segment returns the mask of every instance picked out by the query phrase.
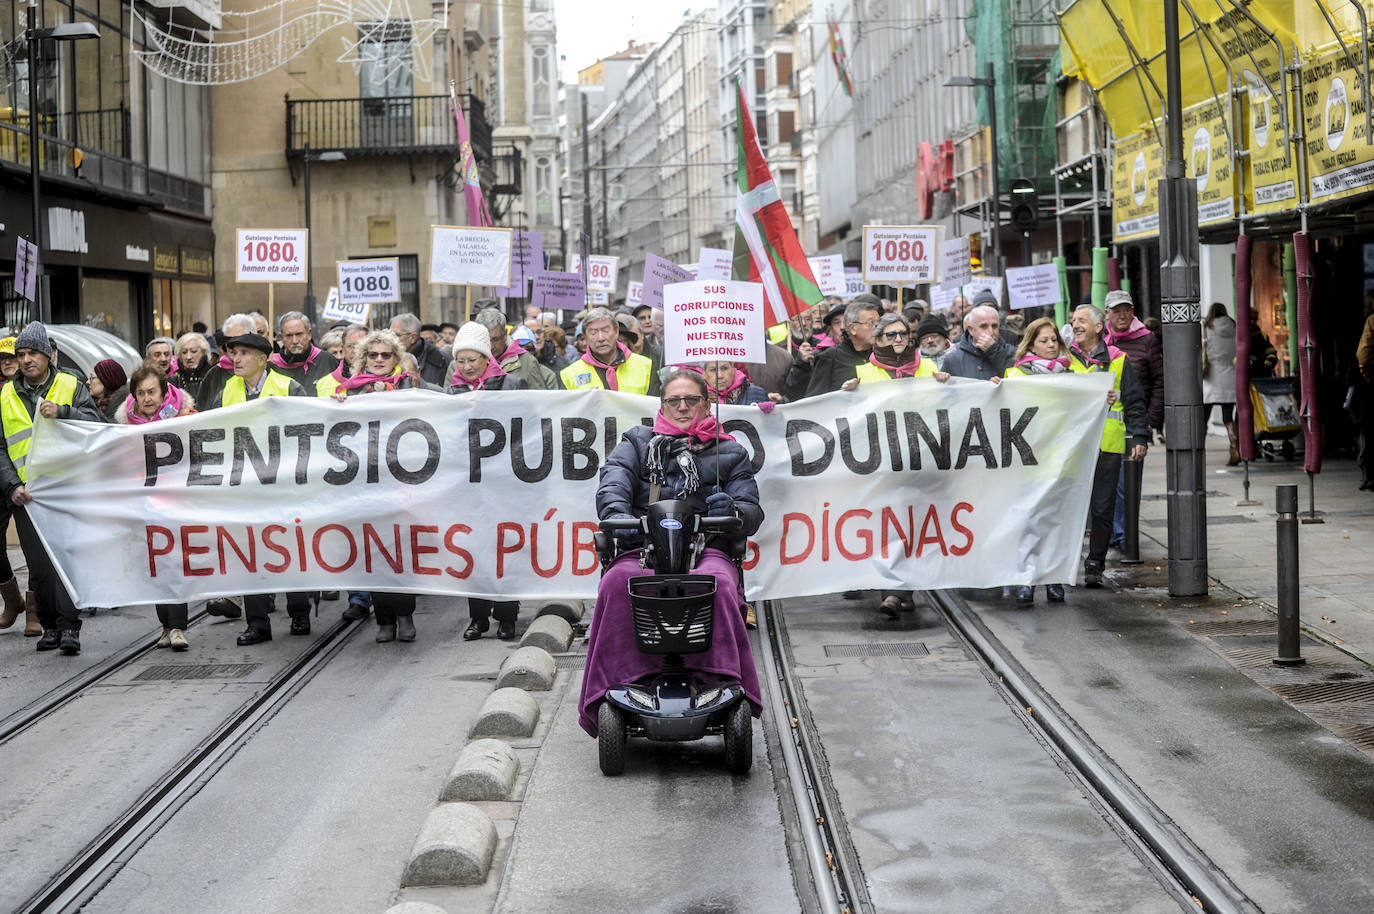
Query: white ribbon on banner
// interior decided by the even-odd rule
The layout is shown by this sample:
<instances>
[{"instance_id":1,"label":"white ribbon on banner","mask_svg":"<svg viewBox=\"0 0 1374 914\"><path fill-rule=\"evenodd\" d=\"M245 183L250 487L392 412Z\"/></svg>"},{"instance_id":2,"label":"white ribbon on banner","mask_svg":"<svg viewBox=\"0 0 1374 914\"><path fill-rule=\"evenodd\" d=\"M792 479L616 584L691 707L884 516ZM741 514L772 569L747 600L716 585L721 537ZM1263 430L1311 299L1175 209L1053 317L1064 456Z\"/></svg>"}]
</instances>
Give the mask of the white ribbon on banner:
<instances>
[{"instance_id":1,"label":"white ribbon on banner","mask_svg":"<svg viewBox=\"0 0 1374 914\"><path fill-rule=\"evenodd\" d=\"M615 391L485 392L457 397L408 390L347 400L274 398L136 427L38 419L30 459L30 515L79 607L171 602L259 592L353 589L473 596L509 600L594 597L600 572L592 544L598 469L624 430L654 416L656 401ZM784 598L856 588L915 589L1075 581L1110 379L1105 374L1010 379L1000 384L907 380L870 384L762 412L756 407L721 407L724 427L751 453L767 519L750 543L745 577L751 598Z\"/></svg>"}]
</instances>

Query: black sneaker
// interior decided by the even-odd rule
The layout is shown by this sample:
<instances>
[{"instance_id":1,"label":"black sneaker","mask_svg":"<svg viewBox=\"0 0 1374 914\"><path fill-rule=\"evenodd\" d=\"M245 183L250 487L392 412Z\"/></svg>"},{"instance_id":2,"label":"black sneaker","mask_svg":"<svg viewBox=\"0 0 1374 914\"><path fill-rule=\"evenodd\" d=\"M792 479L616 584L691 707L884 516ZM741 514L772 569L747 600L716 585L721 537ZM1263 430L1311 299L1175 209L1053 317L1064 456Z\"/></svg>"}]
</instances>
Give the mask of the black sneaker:
<instances>
[{"instance_id":1,"label":"black sneaker","mask_svg":"<svg viewBox=\"0 0 1374 914\"><path fill-rule=\"evenodd\" d=\"M43 633L36 644L36 649L41 652L54 650L59 647L61 636L59 631L55 629L44 629Z\"/></svg>"},{"instance_id":2,"label":"black sneaker","mask_svg":"<svg viewBox=\"0 0 1374 914\"><path fill-rule=\"evenodd\" d=\"M61 632L60 639L60 650L63 655L74 656L79 654L81 650L79 635L79 631L69 629Z\"/></svg>"}]
</instances>

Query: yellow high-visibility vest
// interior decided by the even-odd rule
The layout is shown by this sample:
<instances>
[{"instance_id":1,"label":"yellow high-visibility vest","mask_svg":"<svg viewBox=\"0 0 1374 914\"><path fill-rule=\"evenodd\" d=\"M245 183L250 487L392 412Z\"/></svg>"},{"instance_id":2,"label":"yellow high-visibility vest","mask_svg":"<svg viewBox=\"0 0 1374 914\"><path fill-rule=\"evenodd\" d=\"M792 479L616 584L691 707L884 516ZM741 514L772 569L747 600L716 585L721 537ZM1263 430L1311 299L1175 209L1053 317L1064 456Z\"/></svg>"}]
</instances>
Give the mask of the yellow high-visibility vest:
<instances>
[{"instance_id":1,"label":"yellow high-visibility vest","mask_svg":"<svg viewBox=\"0 0 1374 914\"><path fill-rule=\"evenodd\" d=\"M628 393L647 394L652 377L652 361L648 358L637 354L631 353L627 359L615 368L619 391ZM604 385L593 366L580 359L566 366L559 374L565 388L571 390L592 388L604 389Z\"/></svg>"},{"instance_id":2,"label":"yellow high-visibility vest","mask_svg":"<svg viewBox=\"0 0 1374 914\"><path fill-rule=\"evenodd\" d=\"M1126 428L1124 417L1124 406L1121 396L1122 375L1127 357L1124 352L1120 352L1111 360L1109 369L1113 376L1113 388L1117 394L1117 400L1110 406L1100 445L1100 450L1109 453L1125 454ZM1101 370L1099 366L1085 362L1077 353L1073 351L1070 363L1072 371L1076 373L1090 373Z\"/></svg>"},{"instance_id":3,"label":"yellow high-visibility vest","mask_svg":"<svg viewBox=\"0 0 1374 914\"><path fill-rule=\"evenodd\" d=\"M332 372L317 380L315 386L316 396L320 398L325 398L332 397L339 387L339 382Z\"/></svg>"},{"instance_id":4,"label":"yellow high-visibility vest","mask_svg":"<svg viewBox=\"0 0 1374 914\"><path fill-rule=\"evenodd\" d=\"M268 368L259 398L277 396L289 396L291 379ZM227 380L224 389L221 400L221 406L228 406L246 402L246 386L242 377L235 375Z\"/></svg>"},{"instance_id":5,"label":"yellow high-visibility vest","mask_svg":"<svg viewBox=\"0 0 1374 914\"><path fill-rule=\"evenodd\" d=\"M3 425L7 452L17 471L21 483L27 483L27 457L32 443L33 421L19 395L14 389L14 382L5 382L0 391L0 421ZM43 398L60 405L72 406L78 382L74 376L53 368L56 377Z\"/></svg>"},{"instance_id":6,"label":"yellow high-visibility vest","mask_svg":"<svg viewBox=\"0 0 1374 914\"><path fill-rule=\"evenodd\" d=\"M861 363L856 368L856 375L860 383L893 379L894 374L876 365L870 361ZM936 372L933 360L922 357L913 376L909 376L915 378L933 378Z\"/></svg>"}]
</instances>

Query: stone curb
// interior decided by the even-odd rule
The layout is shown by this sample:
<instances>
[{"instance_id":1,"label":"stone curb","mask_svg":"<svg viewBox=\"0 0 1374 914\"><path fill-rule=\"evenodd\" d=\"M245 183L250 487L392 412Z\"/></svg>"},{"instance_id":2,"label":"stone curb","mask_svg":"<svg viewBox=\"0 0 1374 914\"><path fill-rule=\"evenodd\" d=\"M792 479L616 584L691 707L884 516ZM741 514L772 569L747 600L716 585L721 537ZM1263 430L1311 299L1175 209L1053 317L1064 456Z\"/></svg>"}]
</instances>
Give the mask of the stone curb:
<instances>
[{"instance_id":1,"label":"stone curb","mask_svg":"<svg viewBox=\"0 0 1374 914\"><path fill-rule=\"evenodd\" d=\"M533 698L522 689L507 687L494 690L484 702L468 734L469 738L504 736L508 737L527 738L532 735L539 717L539 708Z\"/></svg>"},{"instance_id":2,"label":"stone curb","mask_svg":"<svg viewBox=\"0 0 1374 914\"><path fill-rule=\"evenodd\" d=\"M448 914L444 909L432 904L421 902L401 902L387 909L386 914Z\"/></svg>"},{"instance_id":3,"label":"stone curb","mask_svg":"<svg viewBox=\"0 0 1374 914\"><path fill-rule=\"evenodd\" d=\"M503 741L492 739L479 739L470 743L464 748L449 775L440 796L440 801L496 801L508 799L520 766L512 749Z\"/></svg>"},{"instance_id":4,"label":"stone curb","mask_svg":"<svg viewBox=\"0 0 1374 914\"><path fill-rule=\"evenodd\" d=\"M544 615L535 619L528 628L520 643L520 647L539 647L551 654L567 652L573 637L571 625L564 619L556 615Z\"/></svg>"},{"instance_id":5,"label":"stone curb","mask_svg":"<svg viewBox=\"0 0 1374 914\"><path fill-rule=\"evenodd\" d=\"M514 687L528 691L547 691L551 689L556 673L556 662L549 652L539 647L520 647L509 655L502 665L496 684L496 688Z\"/></svg>"},{"instance_id":6,"label":"stone curb","mask_svg":"<svg viewBox=\"0 0 1374 914\"><path fill-rule=\"evenodd\" d=\"M484 883L498 841L495 826L484 811L466 803L452 803L438 806L428 816L417 838L402 878L402 886L445 885L472 885Z\"/></svg>"},{"instance_id":7,"label":"stone curb","mask_svg":"<svg viewBox=\"0 0 1374 914\"><path fill-rule=\"evenodd\" d=\"M551 615L559 617L572 624L577 624L582 620L585 610L583 602L578 600L571 601L555 601L543 604L536 612L536 617Z\"/></svg>"}]
</instances>

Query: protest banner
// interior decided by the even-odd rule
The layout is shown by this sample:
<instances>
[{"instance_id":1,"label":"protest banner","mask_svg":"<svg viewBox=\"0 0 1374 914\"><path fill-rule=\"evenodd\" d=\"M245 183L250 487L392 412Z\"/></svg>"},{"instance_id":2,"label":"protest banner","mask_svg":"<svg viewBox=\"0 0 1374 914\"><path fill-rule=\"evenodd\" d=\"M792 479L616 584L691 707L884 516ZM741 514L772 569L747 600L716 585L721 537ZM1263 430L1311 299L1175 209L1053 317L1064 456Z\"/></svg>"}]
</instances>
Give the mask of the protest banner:
<instances>
[{"instance_id":1,"label":"protest banner","mask_svg":"<svg viewBox=\"0 0 1374 914\"><path fill-rule=\"evenodd\" d=\"M664 358L666 364L724 361L760 364L766 361L764 346L764 293L762 284L739 281L695 280L667 286L664 293Z\"/></svg>"},{"instance_id":2,"label":"protest banner","mask_svg":"<svg viewBox=\"0 0 1374 914\"><path fill-rule=\"evenodd\" d=\"M36 301L36 278L39 272L38 263L38 249L36 245L24 238L18 237L16 245L15 270L13 289L29 301Z\"/></svg>"},{"instance_id":3,"label":"protest banner","mask_svg":"<svg viewBox=\"0 0 1374 914\"><path fill-rule=\"evenodd\" d=\"M399 262L397 258L336 261L336 270L338 285L338 306L356 306L400 301Z\"/></svg>"},{"instance_id":4,"label":"protest banner","mask_svg":"<svg viewBox=\"0 0 1374 914\"><path fill-rule=\"evenodd\" d=\"M652 253L646 253L645 257L643 298L642 302L657 310L662 310L664 306L663 289L667 284L689 281L692 277L688 270L666 259Z\"/></svg>"},{"instance_id":5,"label":"protest banner","mask_svg":"<svg viewBox=\"0 0 1374 914\"><path fill-rule=\"evenodd\" d=\"M599 468L624 429L652 420L658 400L610 391L519 391L488 397L406 391L350 399L270 398L134 427L37 418L29 465L30 515L77 604L84 607L174 602L261 592L349 589L473 596L503 600L592 599L601 574L592 545ZM723 428L751 453L766 520L749 544L744 576L750 598L782 598L856 589L950 588L1075 582L1110 374L1095 374L1007 379L1002 383L911 381L877 382L761 412L757 407L720 407Z\"/></svg>"},{"instance_id":6,"label":"protest banner","mask_svg":"<svg viewBox=\"0 0 1374 914\"><path fill-rule=\"evenodd\" d=\"M629 281L627 291L626 304L631 308L638 308L643 302L643 293L644 283L640 281Z\"/></svg>"},{"instance_id":7,"label":"protest banner","mask_svg":"<svg viewBox=\"0 0 1374 914\"><path fill-rule=\"evenodd\" d=\"M512 230L503 228L481 228L469 226L455 226L433 225L431 229L430 262L430 282L435 283L504 287L509 286L512 255Z\"/></svg>"},{"instance_id":8,"label":"protest banner","mask_svg":"<svg viewBox=\"0 0 1374 914\"><path fill-rule=\"evenodd\" d=\"M304 229L241 229L237 229L236 256L236 282L306 283L306 259L308 248L308 231Z\"/></svg>"},{"instance_id":9,"label":"protest banner","mask_svg":"<svg viewBox=\"0 0 1374 914\"><path fill-rule=\"evenodd\" d=\"M366 325L370 317L371 303L351 304L341 304L339 297L339 288L331 285L321 312L321 320L326 321L346 321Z\"/></svg>"},{"instance_id":10,"label":"protest banner","mask_svg":"<svg viewBox=\"0 0 1374 914\"><path fill-rule=\"evenodd\" d=\"M587 289L593 292L614 293L617 281L619 257L606 255L592 255L587 258ZM581 262L574 262L574 272L581 272Z\"/></svg>"},{"instance_id":11,"label":"protest banner","mask_svg":"<svg viewBox=\"0 0 1374 914\"><path fill-rule=\"evenodd\" d=\"M939 226L890 226L864 225L863 230L863 277L866 282L899 285L936 282L938 276L938 256Z\"/></svg>"},{"instance_id":12,"label":"protest banner","mask_svg":"<svg viewBox=\"0 0 1374 914\"><path fill-rule=\"evenodd\" d=\"M501 297L526 297L529 290L530 280L545 268L541 233L519 231L514 234L510 275L512 280L508 286L492 288L492 294Z\"/></svg>"},{"instance_id":13,"label":"protest banner","mask_svg":"<svg viewBox=\"0 0 1374 914\"><path fill-rule=\"evenodd\" d=\"M941 287L947 289L956 289L969 282L972 278L971 265L971 245L967 235L941 242L940 248L941 264Z\"/></svg>"},{"instance_id":14,"label":"protest banner","mask_svg":"<svg viewBox=\"0 0 1374 914\"><path fill-rule=\"evenodd\" d=\"M979 275L971 278L962 288L962 293L971 305L980 292L988 291L997 298L1000 303L1002 299L1003 278L999 276Z\"/></svg>"},{"instance_id":15,"label":"protest banner","mask_svg":"<svg viewBox=\"0 0 1374 914\"><path fill-rule=\"evenodd\" d=\"M700 247L695 279L716 279L727 280L731 279L733 264L733 256L731 250Z\"/></svg>"},{"instance_id":16,"label":"protest banner","mask_svg":"<svg viewBox=\"0 0 1374 914\"><path fill-rule=\"evenodd\" d=\"M845 296L844 264L842 255L837 254L807 258L818 287L825 296Z\"/></svg>"},{"instance_id":17,"label":"protest banner","mask_svg":"<svg viewBox=\"0 0 1374 914\"><path fill-rule=\"evenodd\" d=\"M576 273L569 272L541 271L534 276L529 300L543 310L554 309L561 309L578 311L585 307L585 293L581 277Z\"/></svg>"},{"instance_id":18,"label":"protest banner","mask_svg":"<svg viewBox=\"0 0 1374 914\"><path fill-rule=\"evenodd\" d=\"M1054 262L1024 267L1010 267L1006 269L1006 277L1009 306L1012 310L1057 304L1061 298L1058 269Z\"/></svg>"}]
</instances>

